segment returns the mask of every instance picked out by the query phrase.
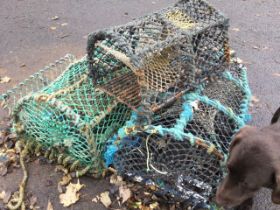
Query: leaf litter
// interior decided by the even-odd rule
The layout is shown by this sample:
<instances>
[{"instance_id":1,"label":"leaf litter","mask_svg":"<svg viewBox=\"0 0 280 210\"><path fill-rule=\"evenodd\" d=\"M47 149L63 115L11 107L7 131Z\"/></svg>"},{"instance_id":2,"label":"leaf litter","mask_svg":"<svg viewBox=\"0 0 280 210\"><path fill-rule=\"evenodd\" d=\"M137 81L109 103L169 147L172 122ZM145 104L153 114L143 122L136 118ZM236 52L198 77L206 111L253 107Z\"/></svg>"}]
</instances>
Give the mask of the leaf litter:
<instances>
[{"instance_id":1,"label":"leaf litter","mask_svg":"<svg viewBox=\"0 0 280 210\"><path fill-rule=\"evenodd\" d=\"M2 200L4 204L7 204L10 199L12 194L11 193L10 191L2 191L0 194L0 200Z\"/></svg>"},{"instance_id":2,"label":"leaf litter","mask_svg":"<svg viewBox=\"0 0 280 210\"><path fill-rule=\"evenodd\" d=\"M54 210L52 203L51 203L49 199L48 202L47 209L45 210Z\"/></svg>"},{"instance_id":3,"label":"leaf litter","mask_svg":"<svg viewBox=\"0 0 280 210\"><path fill-rule=\"evenodd\" d=\"M96 203L99 202L107 208L114 209L137 209L141 210L176 209L180 209L180 204L175 203L165 204L164 199L155 195L156 186L144 186L136 182L125 181L121 176L117 175L116 171L112 169L108 171L111 173L103 177L108 180L111 186L107 189L91 200ZM55 172L62 171L63 175L61 179L58 183L59 197L59 202L65 207L70 207L79 201L81 196L80 190L85 187L78 179L77 183L72 183L72 178L68 170L61 166L57 165L55 169ZM8 162L7 167L14 167L18 166L19 149L16 148L20 147L16 141L16 136L11 134L8 130L3 130L0 134L0 139L2 139L2 143L0 146L0 162ZM33 196L26 201L28 208L33 210L42 209L37 204L37 197ZM9 200L17 196L17 191L12 197L11 192L2 191L0 194L0 200L4 203L8 203ZM53 210L53 204L49 201L47 206L47 210ZM13 147L9 149L7 143L13 141Z\"/></svg>"},{"instance_id":4,"label":"leaf litter","mask_svg":"<svg viewBox=\"0 0 280 210\"><path fill-rule=\"evenodd\" d=\"M80 184L79 178L76 184L71 183L71 182L67 185L66 190L66 192L59 195L60 203L63 204L64 207L68 207L74 204L80 199L80 195L79 191L86 185Z\"/></svg>"},{"instance_id":5,"label":"leaf litter","mask_svg":"<svg viewBox=\"0 0 280 210\"><path fill-rule=\"evenodd\" d=\"M0 78L0 82L1 84L5 83L9 83L11 80L11 78L6 76Z\"/></svg>"}]
</instances>

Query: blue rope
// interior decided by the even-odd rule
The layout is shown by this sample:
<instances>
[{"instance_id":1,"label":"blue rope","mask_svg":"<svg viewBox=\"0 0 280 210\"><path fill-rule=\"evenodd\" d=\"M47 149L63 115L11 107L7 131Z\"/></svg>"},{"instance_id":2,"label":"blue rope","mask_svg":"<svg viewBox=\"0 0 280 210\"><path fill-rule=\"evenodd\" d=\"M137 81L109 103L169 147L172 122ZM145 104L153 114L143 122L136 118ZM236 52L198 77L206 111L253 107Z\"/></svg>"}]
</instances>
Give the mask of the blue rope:
<instances>
[{"instance_id":1,"label":"blue rope","mask_svg":"<svg viewBox=\"0 0 280 210\"><path fill-rule=\"evenodd\" d=\"M160 135L160 136L171 135L175 140L182 141L186 139L192 144L190 145L195 145L195 140L198 138L191 133L185 133L184 130L188 123L192 120L193 116L193 109L191 103L197 100L205 104L213 107L222 112L227 116L234 121L237 126L234 132L238 132L239 129L242 128L249 119L248 109L251 98L251 92L247 80L246 68L241 65L240 70L241 79L236 78L228 71L223 74L224 78L229 80L235 83L244 93L244 97L240 104L241 114L237 115L231 108L225 106L218 101L211 99L204 95L200 95L205 87L205 84L200 85L194 92L185 94L183 97L182 111L179 118L176 120L176 124L171 128L167 128L160 125L155 126L153 125L148 125L144 126L144 131L149 134L156 133ZM126 122L125 126L119 129L116 135L115 135L108 141L109 145L104 155L106 166L108 166L113 163L114 155L116 151L120 148L122 144L116 144L117 140L123 141L124 138L138 133L140 130L133 130L132 132L128 133L125 131L129 128L135 127L138 117L137 112L132 112L130 120ZM226 162L226 155L219 148L218 150L225 156L225 160L220 162L222 165ZM206 141L207 144L211 145L211 143ZM132 144L132 140L129 138L125 140L129 139Z\"/></svg>"}]
</instances>

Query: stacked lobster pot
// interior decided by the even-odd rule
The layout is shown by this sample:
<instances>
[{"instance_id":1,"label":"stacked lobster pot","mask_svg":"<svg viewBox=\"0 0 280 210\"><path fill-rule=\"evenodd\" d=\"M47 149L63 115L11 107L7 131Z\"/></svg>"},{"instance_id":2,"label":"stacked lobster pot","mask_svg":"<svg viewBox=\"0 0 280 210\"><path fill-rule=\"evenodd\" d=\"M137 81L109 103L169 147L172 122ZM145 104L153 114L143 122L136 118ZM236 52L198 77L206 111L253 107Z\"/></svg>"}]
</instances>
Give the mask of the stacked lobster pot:
<instances>
[{"instance_id":1,"label":"stacked lobster pot","mask_svg":"<svg viewBox=\"0 0 280 210\"><path fill-rule=\"evenodd\" d=\"M228 19L205 1L197 0L182 0L174 6L144 17L125 25L96 32L90 35L88 41L88 54L90 74L97 88L116 98L119 102L125 104L132 110L131 119L109 140L107 149L104 156L107 166L112 164L121 174L142 182L156 185L162 193L191 203L193 207L209 207L209 200L213 196L218 182L224 175L223 165L226 159L230 142L233 136L245 123L248 118L248 106L250 99L250 91L247 83L246 70L231 54L228 37Z\"/></svg>"},{"instance_id":2,"label":"stacked lobster pot","mask_svg":"<svg viewBox=\"0 0 280 210\"><path fill-rule=\"evenodd\" d=\"M12 108L11 113L14 120L14 130L25 139L30 151L43 154L50 159L54 160L80 175L87 173L100 174L108 166L114 166L120 174L145 184L154 185L158 192L175 201L184 201L192 208L211 208L211 201L218 183L225 174L225 164L231 139L234 135L248 120L248 107L251 95L246 75L246 69L231 53L228 36L228 19L220 12L203 0L182 0L173 6L143 17L124 25L98 31L88 35L87 56L80 60L69 56L43 69L0 97L5 108Z\"/></svg>"}]
</instances>

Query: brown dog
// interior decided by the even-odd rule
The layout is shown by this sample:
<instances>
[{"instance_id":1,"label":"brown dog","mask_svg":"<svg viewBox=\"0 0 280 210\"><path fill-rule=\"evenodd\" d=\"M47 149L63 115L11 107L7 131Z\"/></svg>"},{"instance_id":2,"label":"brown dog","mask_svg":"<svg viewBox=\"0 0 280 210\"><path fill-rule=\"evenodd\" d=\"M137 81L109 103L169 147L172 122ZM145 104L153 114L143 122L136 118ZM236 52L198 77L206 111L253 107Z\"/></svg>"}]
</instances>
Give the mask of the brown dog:
<instances>
[{"instance_id":1,"label":"brown dog","mask_svg":"<svg viewBox=\"0 0 280 210\"><path fill-rule=\"evenodd\" d=\"M241 129L236 135L230 146L228 163L227 161L228 174L218 188L216 195L216 202L223 207L231 208L239 205L251 198L260 188L265 187L273 189L272 196L272 201L277 204L280 204L280 124L279 120L280 114L280 107L275 113L271 121L272 125L261 129L254 128L256 127L247 126Z\"/></svg>"}]
</instances>

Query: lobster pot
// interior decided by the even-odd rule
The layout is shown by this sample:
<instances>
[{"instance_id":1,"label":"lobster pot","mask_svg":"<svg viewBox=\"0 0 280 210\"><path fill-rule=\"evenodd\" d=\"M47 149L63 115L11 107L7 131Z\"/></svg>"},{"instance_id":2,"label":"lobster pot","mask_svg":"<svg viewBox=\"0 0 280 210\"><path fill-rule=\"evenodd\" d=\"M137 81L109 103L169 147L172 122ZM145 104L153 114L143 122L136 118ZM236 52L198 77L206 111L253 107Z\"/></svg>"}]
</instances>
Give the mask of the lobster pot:
<instances>
[{"instance_id":1,"label":"lobster pot","mask_svg":"<svg viewBox=\"0 0 280 210\"><path fill-rule=\"evenodd\" d=\"M49 154L52 159L58 158L65 165L69 166L73 170L78 168L82 169L86 167L92 169L92 171L101 171L103 167L103 162L102 157L106 141L130 118L130 110L126 105L119 103L113 98L102 91L94 88L92 81L88 76L88 65L86 60L83 59L68 66L63 73L47 86L38 91L28 95L20 99L13 111L14 125L17 132L24 137L27 141L31 141L37 148L41 148L45 154Z\"/></svg>"},{"instance_id":2,"label":"lobster pot","mask_svg":"<svg viewBox=\"0 0 280 210\"><path fill-rule=\"evenodd\" d=\"M187 138L182 141L177 141L169 135L162 136L142 132L136 135L123 139L121 149L116 152L114 160L114 165L120 173L127 176L135 181L141 182L148 185L152 185L156 187L158 193L168 197L172 200L186 202L194 208L209 208L209 200L215 191L217 184L221 180L223 173L220 167L220 156L208 153L209 146L197 143L193 146Z\"/></svg>"},{"instance_id":3,"label":"lobster pot","mask_svg":"<svg viewBox=\"0 0 280 210\"><path fill-rule=\"evenodd\" d=\"M214 194L218 183L223 176L225 171L224 164L226 160L230 144L233 137L239 129L245 125L250 97L246 76L246 69L242 65L232 62L229 68L213 82L206 81L199 86L194 92L187 93L169 105L164 107L147 117L133 112L129 121L127 121L124 127L119 130L117 135L109 141L104 157L107 165L113 164L121 175L126 175L132 179L151 184L156 185L160 193L164 195L170 195L172 199L184 201L188 203L195 208L203 206L209 208L209 202Z\"/></svg>"},{"instance_id":4,"label":"lobster pot","mask_svg":"<svg viewBox=\"0 0 280 210\"><path fill-rule=\"evenodd\" d=\"M215 192L218 183L223 176L224 169L223 165L226 159L231 140L235 133L244 125L244 121L228 107L223 106L222 104L205 96L193 93L185 95L179 100L172 105L163 109L155 114L151 119L146 119L141 116L135 117L124 129L127 133L123 136L122 130L119 131L119 135L120 143L116 141L112 144L116 147L108 146L105 155L105 162L113 156L112 164L114 165L120 174L125 175L135 180L140 180L147 184L151 182L159 188L159 192L165 195L170 195L171 199L180 200L188 203L195 208L203 206L208 206L211 199ZM112 148L115 152L112 156Z\"/></svg>"},{"instance_id":5,"label":"lobster pot","mask_svg":"<svg viewBox=\"0 0 280 210\"><path fill-rule=\"evenodd\" d=\"M87 51L89 60L90 71L94 81L110 94L115 96L122 102L135 109L143 104L147 111L154 112L161 108L167 102L176 100L182 92L186 92L199 84L203 81L220 74L229 66L230 59L228 43L228 19L215 9L202 0L186 0L178 2L175 6L167 8L159 12L146 16L128 24L96 32L89 35ZM115 83L120 83L129 76L131 82L121 86L108 86L106 81L111 81ZM124 66L128 67L127 71L123 71ZM141 93L133 95L132 93Z\"/></svg>"}]
</instances>

